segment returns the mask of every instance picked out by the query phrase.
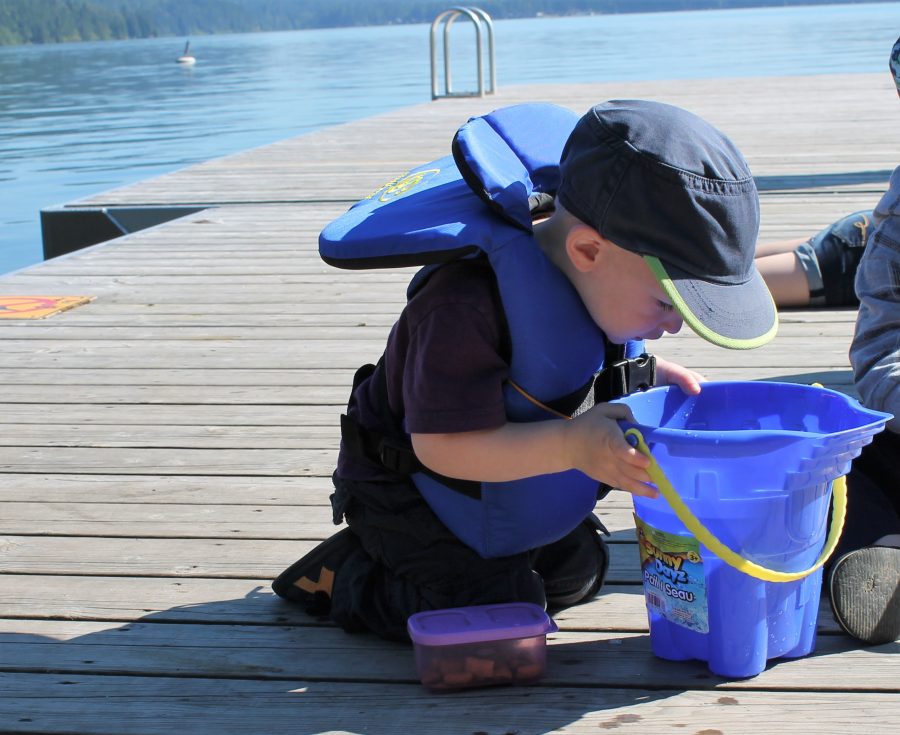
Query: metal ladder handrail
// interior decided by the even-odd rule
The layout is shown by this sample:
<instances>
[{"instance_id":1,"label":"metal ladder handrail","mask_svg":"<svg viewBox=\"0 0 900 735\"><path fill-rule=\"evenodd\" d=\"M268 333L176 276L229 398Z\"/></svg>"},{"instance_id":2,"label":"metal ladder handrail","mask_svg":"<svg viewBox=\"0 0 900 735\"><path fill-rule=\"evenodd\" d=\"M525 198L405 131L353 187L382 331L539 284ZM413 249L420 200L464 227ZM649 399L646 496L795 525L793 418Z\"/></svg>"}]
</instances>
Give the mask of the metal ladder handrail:
<instances>
[{"instance_id":1,"label":"metal ladder handrail","mask_svg":"<svg viewBox=\"0 0 900 735\"><path fill-rule=\"evenodd\" d=\"M483 96L496 93L496 71L494 45L493 24L490 15L479 7L457 6L441 12L430 25L430 40L432 99L455 96ZM450 30L454 21L461 16L465 16L473 23L476 35L476 58L478 87L477 92L453 93L452 88L452 79L450 57ZM443 53L445 93L440 95L438 87L436 37L437 29L443 22ZM487 30L487 41L489 61L490 85L486 91L484 80L482 30Z\"/></svg>"}]
</instances>

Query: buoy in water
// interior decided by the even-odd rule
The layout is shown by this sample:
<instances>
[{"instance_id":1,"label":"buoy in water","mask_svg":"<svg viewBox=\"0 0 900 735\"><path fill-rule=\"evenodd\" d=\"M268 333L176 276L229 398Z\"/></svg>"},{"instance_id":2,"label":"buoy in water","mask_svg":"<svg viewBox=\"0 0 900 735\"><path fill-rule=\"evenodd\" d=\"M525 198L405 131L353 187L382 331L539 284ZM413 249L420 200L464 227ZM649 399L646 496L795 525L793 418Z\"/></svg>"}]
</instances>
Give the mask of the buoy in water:
<instances>
[{"instance_id":1,"label":"buoy in water","mask_svg":"<svg viewBox=\"0 0 900 735\"><path fill-rule=\"evenodd\" d=\"M176 62L181 65L192 65L196 63L196 58L190 54L189 41L187 41L184 48L182 55L177 58Z\"/></svg>"}]
</instances>

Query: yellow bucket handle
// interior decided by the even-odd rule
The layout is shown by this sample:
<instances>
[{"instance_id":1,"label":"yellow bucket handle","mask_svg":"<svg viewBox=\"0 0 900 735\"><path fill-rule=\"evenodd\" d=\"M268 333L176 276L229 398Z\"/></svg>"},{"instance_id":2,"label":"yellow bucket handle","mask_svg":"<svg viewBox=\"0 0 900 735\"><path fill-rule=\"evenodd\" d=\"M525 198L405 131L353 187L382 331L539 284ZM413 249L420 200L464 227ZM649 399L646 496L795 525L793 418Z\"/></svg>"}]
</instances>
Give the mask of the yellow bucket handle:
<instances>
[{"instance_id":1,"label":"yellow bucket handle","mask_svg":"<svg viewBox=\"0 0 900 735\"><path fill-rule=\"evenodd\" d=\"M632 428L625 431L625 436L633 436L637 441L637 448L650 459L651 463L647 471L656 486L672 508L678 518L696 539L723 561L739 571L756 578L769 582L787 582L799 580L811 574L824 564L836 548L845 521L847 502L846 479L842 476L834 480L832 487L832 518L830 531L821 555L812 567L804 571L794 572L785 572L768 569L744 558L726 546L706 528L681 499L654 457L639 430Z\"/></svg>"}]
</instances>

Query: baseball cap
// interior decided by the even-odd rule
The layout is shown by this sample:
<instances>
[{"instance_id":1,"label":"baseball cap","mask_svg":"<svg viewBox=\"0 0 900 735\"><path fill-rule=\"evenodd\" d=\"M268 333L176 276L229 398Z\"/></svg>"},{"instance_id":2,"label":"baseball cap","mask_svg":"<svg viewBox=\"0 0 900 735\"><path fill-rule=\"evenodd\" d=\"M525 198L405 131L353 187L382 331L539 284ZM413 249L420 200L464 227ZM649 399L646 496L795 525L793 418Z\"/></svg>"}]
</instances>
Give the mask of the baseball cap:
<instances>
[{"instance_id":1,"label":"baseball cap","mask_svg":"<svg viewBox=\"0 0 900 735\"><path fill-rule=\"evenodd\" d=\"M700 336L717 345L734 349L749 349L764 345L774 337L778 324L776 305L753 262L759 226L759 197L750 169L738 149L724 134L693 113L668 104L643 100L611 100L595 106L578 121L564 148L561 159L561 182L556 196L564 208L618 246L643 256L685 323Z\"/></svg>"}]
</instances>

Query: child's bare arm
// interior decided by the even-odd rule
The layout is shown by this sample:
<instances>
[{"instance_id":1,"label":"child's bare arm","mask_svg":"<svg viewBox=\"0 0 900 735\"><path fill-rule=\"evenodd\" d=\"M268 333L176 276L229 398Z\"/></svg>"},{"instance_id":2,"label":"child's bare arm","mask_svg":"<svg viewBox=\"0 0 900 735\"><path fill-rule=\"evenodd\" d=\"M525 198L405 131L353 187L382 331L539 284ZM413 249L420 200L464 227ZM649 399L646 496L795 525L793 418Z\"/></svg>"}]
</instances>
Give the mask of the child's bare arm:
<instances>
[{"instance_id":1,"label":"child's bare arm","mask_svg":"<svg viewBox=\"0 0 900 735\"><path fill-rule=\"evenodd\" d=\"M650 481L645 469L650 461L625 441L616 419L633 420L629 408L620 404L600 404L570 422L553 420L528 423L509 423L495 429L449 434L412 434L412 441L415 452L421 462L437 473L456 478L479 481L506 481L576 469L600 481L638 495L653 497L658 493L646 484Z\"/></svg>"}]
</instances>

